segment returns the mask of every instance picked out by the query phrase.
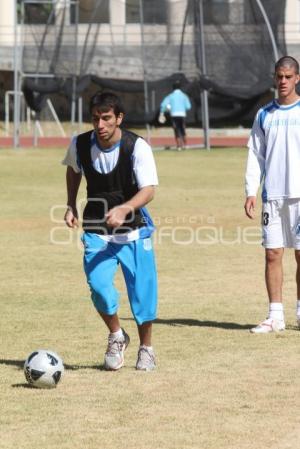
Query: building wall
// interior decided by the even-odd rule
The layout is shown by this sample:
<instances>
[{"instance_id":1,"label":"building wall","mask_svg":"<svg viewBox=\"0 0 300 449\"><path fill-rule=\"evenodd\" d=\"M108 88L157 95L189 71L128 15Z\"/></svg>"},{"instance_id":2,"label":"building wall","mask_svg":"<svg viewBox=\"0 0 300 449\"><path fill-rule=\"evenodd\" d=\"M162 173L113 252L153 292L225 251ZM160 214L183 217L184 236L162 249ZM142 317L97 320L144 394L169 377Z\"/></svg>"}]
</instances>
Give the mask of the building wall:
<instances>
[{"instance_id":1,"label":"building wall","mask_svg":"<svg viewBox=\"0 0 300 449\"><path fill-rule=\"evenodd\" d=\"M288 54L294 57L300 61L300 0L287 0L286 8L285 25L285 31L287 50Z\"/></svg>"},{"instance_id":2,"label":"building wall","mask_svg":"<svg viewBox=\"0 0 300 449\"><path fill-rule=\"evenodd\" d=\"M112 46L141 46L141 28L139 24L126 24L126 15L125 0L110 0L109 4L110 24L94 24L90 31L90 40L96 35L97 45ZM181 31L187 0L167 0L167 25L145 25L144 28L146 41L151 42L155 45L160 44L179 44L181 36ZM0 1L0 70L13 70L15 27L14 8L15 0ZM285 32L288 51L300 60L300 0L287 0L286 4L285 25ZM37 25L33 27L31 26L18 27L18 36L28 44L36 44L37 36L41 37L44 30L43 26ZM238 22L243 15L243 0L233 0L236 4L232 11L231 23ZM64 43L75 47L75 25L68 24L67 30L64 34ZM88 26L87 24L78 24L78 38L77 43L79 47L83 47ZM60 9L65 6L67 0L59 0L56 7L58 18ZM47 37L48 45L55 41L56 33L50 33ZM65 21L70 22L70 14L66 14ZM86 0L86 6L90 6L91 0ZM56 30L58 25L57 21Z\"/></svg>"},{"instance_id":3,"label":"building wall","mask_svg":"<svg viewBox=\"0 0 300 449\"><path fill-rule=\"evenodd\" d=\"M5 1L0 1L0 50L1 54L0 63L0 70L13 70L13 60L14 38L14 27L15 19L14 0L7 0Z\"/></svg>"},{"instance_id":4,"label":"building wall","mask_svg":"<svg viewBox=\"0 0 300 449\"><path fill-rule=\"evenodd\" d=\"M64 18L66 25L62 38L62 46L59 50L62 63L58 68L61 74L79 73L78 61L82 61L82 53L84 49L85 37L89 29L89 40L94 42L95 48L93 62L89 61L87 51L87 57L84 61L88 67L88 72L103 77L130 79L143 79L143 72L141 48L142 41L141 28L140 24L126 24L126 0L109 0L109 7L110 23L98 24L93 24L90 30L87 24L79 24L77 31L75 25L70 24L70 10ZM167 0L167 23L156 25L144 24L144 40L147 45L147 56L157 60L153 70L156 79L173 72L176 68L177 61L176 56L181 38L181 33L187 0ZM45 27L40 25L17 27L17 34L19 41L26 43L26 56L23 70L27 72L42 73L51 71L49 63L58 52L55 46L61 8L65 6L67 0L59 0L56 4L57 21L55 26L49 27L46 39L50 49L48 59L40 57L36 42L41 42ZM2 80L12 79L8 74L14 67L15 15L14 0L0 0L0 71L3 71ZM285 33L288 53L300 60L300 0L286 0ZM235 8L231 9L230 23L239 24L243 17L244 0L227 0L235 3ZM231 38L243 45L243 36L236 25ZM189 50L185 53L190 60L184 62L193 75L193 50ZM185 44L187 47L192 40L193 34L192 26L186 26ZM214 34L214 26L209 24L209 32ZM253 33L253 44L260 33ZM86 0L86 6L90 6L93 0ZM128 64L124 65L124 55L129 60Z\"/></svg>"}]
</instances>

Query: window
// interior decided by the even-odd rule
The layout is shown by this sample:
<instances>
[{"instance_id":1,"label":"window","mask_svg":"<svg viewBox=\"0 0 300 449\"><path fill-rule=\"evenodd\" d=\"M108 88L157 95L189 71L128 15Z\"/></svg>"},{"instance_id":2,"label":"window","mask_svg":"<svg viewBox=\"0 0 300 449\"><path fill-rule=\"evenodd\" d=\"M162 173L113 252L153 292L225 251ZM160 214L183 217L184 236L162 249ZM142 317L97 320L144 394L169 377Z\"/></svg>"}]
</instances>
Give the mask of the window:
<instances>
[{"instance_id":1,"label":"window","mask_svg":"<svg viewBox=\"0 0 300 449\"><path fill-rule=\"evenodd\" d=\"M76 12L77 14L76 8L78 7L78 23L109 23L110 19L109 10L109 0L79 0L78 6L75 5L71 5L70 20L71 24L76 24Z\"/></svg>"},{"instance_id":2,"label":"window","mask_svg":"<svg viewBox=\"0 0 300 449\"><path fill-rule=\"evenodd\" d=\"M165 24L167 21L167 4L166 0L141 0L143 8L143 20L145 24ZM126 0L126 23L140 23L140 0Z\"/></svg>"},{"instance_id":3,"label":"window","mask_svg":"<svg viewBox=\"0 0 300 449\"><path fill-rule=\"evenodd\" d=\"M55 24L55 14L54 5L51 0L47 3L38 3L38 1L34 1L26 3L21 0L17 0L17 5L18 23L33 24Z\"/></svg>"}]
</instances>

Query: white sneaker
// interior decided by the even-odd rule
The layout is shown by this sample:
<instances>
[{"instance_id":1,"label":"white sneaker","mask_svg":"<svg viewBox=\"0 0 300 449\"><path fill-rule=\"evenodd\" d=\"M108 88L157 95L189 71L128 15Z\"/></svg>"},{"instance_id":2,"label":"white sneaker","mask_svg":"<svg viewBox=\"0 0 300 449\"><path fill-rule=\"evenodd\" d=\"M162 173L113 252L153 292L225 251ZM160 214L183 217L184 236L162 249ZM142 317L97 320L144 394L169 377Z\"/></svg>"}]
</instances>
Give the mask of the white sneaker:
<instances>
[{"instance_id":1,"label":"white sneaker","mask_svg":"<svg viewBox=\"0 0 300 449\"><path fill-rule=\"evenodd\" d=\"M109 333L108 340L108 344L104 360L104 366L106 370L119 370L124 364L124 352L128 345L130 341L128 334L122 328L123 335L119 338L114 337Z\"/></svg>"},{"instance_id":2,"label":"white sneaker","mask_svg":"<svg viewBox=\"0 0 300 449\"><path fill-rule=\"evenodd\" d=\"M251 333L262 334L267 334L265 333L284 331L285 329L285 324L283 320L277 320L269 318L268 318L255 327L251 328L250 331Z\"/></svg>"},{"instance_id":3,"label":"white sneaker","mask_svg":"<svg viewBox=\"0 0 300 449\"><path fill-rule=\"evenodd\" d=\"M154 370L156 366L155 355L153 349L150 349L150 348L143 345L139 347L138 356L137 360L136 367L137 370L146 371L150 371Z\"/></svg>"}]
</instances>

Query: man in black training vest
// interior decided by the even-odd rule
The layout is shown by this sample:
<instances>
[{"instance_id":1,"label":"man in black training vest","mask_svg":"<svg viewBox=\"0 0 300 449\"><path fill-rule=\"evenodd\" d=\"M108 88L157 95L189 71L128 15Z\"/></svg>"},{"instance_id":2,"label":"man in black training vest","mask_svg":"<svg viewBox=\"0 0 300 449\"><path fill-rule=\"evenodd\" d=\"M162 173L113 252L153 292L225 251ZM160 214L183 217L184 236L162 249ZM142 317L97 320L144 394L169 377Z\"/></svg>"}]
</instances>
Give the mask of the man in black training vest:
<instances>
[{"instance_id":1,"label":"man in black training vest","mask_svg":"<svg viewBox=\"0 0 300 449\"><path fill-rule=\"evenodd\" d=\"M119 295L114 285L114 276L120 263L127 288L130 305L138 330L140 342L135 369L149 371L155 368L155 357L151 342L152 322L156 318L157 300L157 276L151 237L154 227L145 205L153 199L155 187L158 183L156 168L151 148L144 139L131 132L120 128L124 115L123 107L119 98L112 93L95 93L90 102L90 109L94 129L80 135L73 139L63 162L68 167L66 176L68 201L64 219L68 227L73 228L78 227L78 214L76 206L77 195L82 176L85 175L87 186L87 201L83 214L84 269L91 292L91 298L96 308L109 330L108 343L103 365L109 370L118 370L124 365L124 352L129 342L129 335L121 328L118 316Z\"/></svg>"}]
</instances>

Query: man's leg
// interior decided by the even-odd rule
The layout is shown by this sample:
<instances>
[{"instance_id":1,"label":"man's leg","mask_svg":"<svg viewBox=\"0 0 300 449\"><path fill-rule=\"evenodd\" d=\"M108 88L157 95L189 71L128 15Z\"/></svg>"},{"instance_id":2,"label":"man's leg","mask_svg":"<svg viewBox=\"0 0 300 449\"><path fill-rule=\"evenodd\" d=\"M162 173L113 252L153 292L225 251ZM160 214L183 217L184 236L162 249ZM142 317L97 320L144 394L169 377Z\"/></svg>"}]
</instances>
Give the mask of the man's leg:
<instances>
[{"instance_id":1,"label":"man's leg","mask_svg":"<svg viewBox=\"0 0 300 449\"><path fill-rule=\"evenodd\" d=\"M124 246L122 251L118 254L124 275L128 293L131 309L137 324L140 342L136 366L137 370L149 371L155 369L155 357L151 342L152 330L152 321L156 318L157 298L157 276L151 238L147 238L138 240Z\"/></svg>"},{"instance_id":2,"label":"man's leg","mask_svg":"<svg viewBox=\"0 0 300 449\"><path fill-rule=\"evenodd\" d=\"M103 320L108 328L110 332L108 338L108 343L104 359L104 365L107 370L117 370L121 368L124 364L124 353L130 341L129 335L121 328L118 315L116 314L112 315L108 315L98 311Z\"/></svg>"},{"instance_id":3,"label":"man's leg","mask_svg":"<svg viewBox=\"0 0 300 449\"><path fill-rule=\"evenodd\" d=\"M179 144L182 149L185 149L186 145L185 126L184 118L182 117L178 117L177 128L177 133L179 140L180 143Z\"/></svg>"},{"instance_id":4,"label":"man's leg","mask_svg":"<svg viewBox=\"0 0 300 449\"><path fill-rule=\"evenodd\" d=\"M139 334L140 344L138 352L137 360L136 365L136 369L140 371L152 371L156 366L155 356L153 348L151 343L152 329L152 321L148 321L150 322L145 322L141 325L137 325Z\"/></svg>"},{"instance_id":5,"label":"man's leg","mask_svg":"<svg viewBox=\"0 0 300 449\"><path fill-rule=\"evenodd\" d=\"M185 119L183 118L182 117L181 130L182 144L184 149L185 149L187 145L186 132Z\"/></svg>"},{"instance_id":6,"label":"man's leg","mask_svg":"<svg viewBox=\"0 0 300 449\"><path fill-rule=\"evenodd\" d=\"M276 326L274 330L283 330L284 324L284 314L282 300L283 271L282 261L284 250L283 248L278 248L276 249L266 249L266 262L265 273L266 285L268 293L269 299L269 312L268 319L271 320L272 326Z\"/></svg>"},{"instance_id":7,"label":"man's leg","mask_svg":"<svg viewBox=\"0 0 300 449\"><path fill-rule=\"evenodd\" d=\"M268 333L274 331L280 331L285 329L284 316L282 300L283 270L282 261L284 250L283 248L278 248L272 249L266 248L265 253L265 279L269 300L269 311L267 319L255 327L251 329L251 333Z\"/></svg>"},{"instance_id":8,"label":"man's leg","mask_svg":"<svg viewBox=\"0 0 300 449\"><path fill-rule=\"evenodd\" d=\"M138 325L138 330L140 342L140 345L151 346L152 328L152 321L150 322L146 322L140 325Z\"/></svg>"},{"instance_id":9,"label":"man's leg","mask_svg":"<svg viewBox=\"0 0 300 449\"><path fill-rule=\"evenodd\" d=\"M278 302L282 303L282 295L283 273L282 261L284 250L283 248L278 248L274 249L265 249L265 278L268 295L270 303L274 302L278 303Z\"/></svg>"},{"instance_id":10,"label":"man's leg","mask_svg":"<svg viewBox=\"0 0 300 449\"><path fill-rule=\"evenodd\" d=\"M300 299L300 250L295 250L295 257L297 265L296 274L297 294L297 297L299 301Z\"/></svg>"},{"instance_id":11,"label":"man's leg","mask_svg":"<svg viewBox=\"0 0 300 449\"><path fill-rule=\"evenodd\" d=\"M130 341L129 335L120 327L119 319L117 315L110 316L103 314L99 312L102 318L110 331L108 338L108 343L104 359L104 365L105 369L110 370L119 370L124 364L124 353Z\"/></svg>"},{"instance_id":12,"label":"man's leg","mask_svg":"<svg viewBox=\"0 0 300 449\"><path fill-rule=\"evenodd\" d=\"M181 149L185 149L186 145L186 144L185 140L183 136L180 136L179 139L179 145Z\"/></svg>"},{"instance_id":13,"label":"man's leg","mask_svg":"<svg viewBox=\"0 0 300 449\"><path fill-rule=\"evenodd\" d=\"M175 134L176 146L179 151L182 149L182 142L180 137L177 137Z\"/></svg>"},{"instance_id":14,"label":"man's leg","mask_svg":"<svg viewBox=\"0 0 300 449\"><path fill-rule=\"evenodd\" d=\"M118 293L113 284L114 277L117 269L118 263L113 251L110 250L110 245L100 239L97 235L85 234L83 237L83 242L85 246L84 263L84 267L88 283L91 290L91 297L96 309L110 331L108 338L108 344L104 359L104 365L107 370L118 370L124 365L124 352L129 343L129 337L120 326L119 319L117 314L118 304Z\"/></svg>"},{"instance_id":15,"label":"man's leg","mask_svg":"<svg viewBox=\"0 0 300 449\"><path fill-rule=\"evenodd\" d=\"M177 117L172 117L172 124L174 132L174 136L176 141L177 150L179 151L182 150L183 143L182 140L179 128L179 118Z\"/></svg>"},{"instance_id":16,"label":"man's leg","mask_svg":"<svg viewBox=\"0 0 300 449\"><path fill-rule=\"evenodd\" d=\"M297 316L297 321L299 328L300 326L300 250L295 250L295 257L297 265L296 274L297 295L297 312L296 310Z\"/></svg>"},{"instance_id":17,"label":"man's leg","mask_svg":"<svg viewBox=\"0 0 300 449\"><path fill-rule=\"evenodd\" d=\"M111 334L119 331L121 327L120 324L119 319L117 314L112 315L108 315L98 311L104 322L108 328Z\"/></svg>"}]
</instances>

